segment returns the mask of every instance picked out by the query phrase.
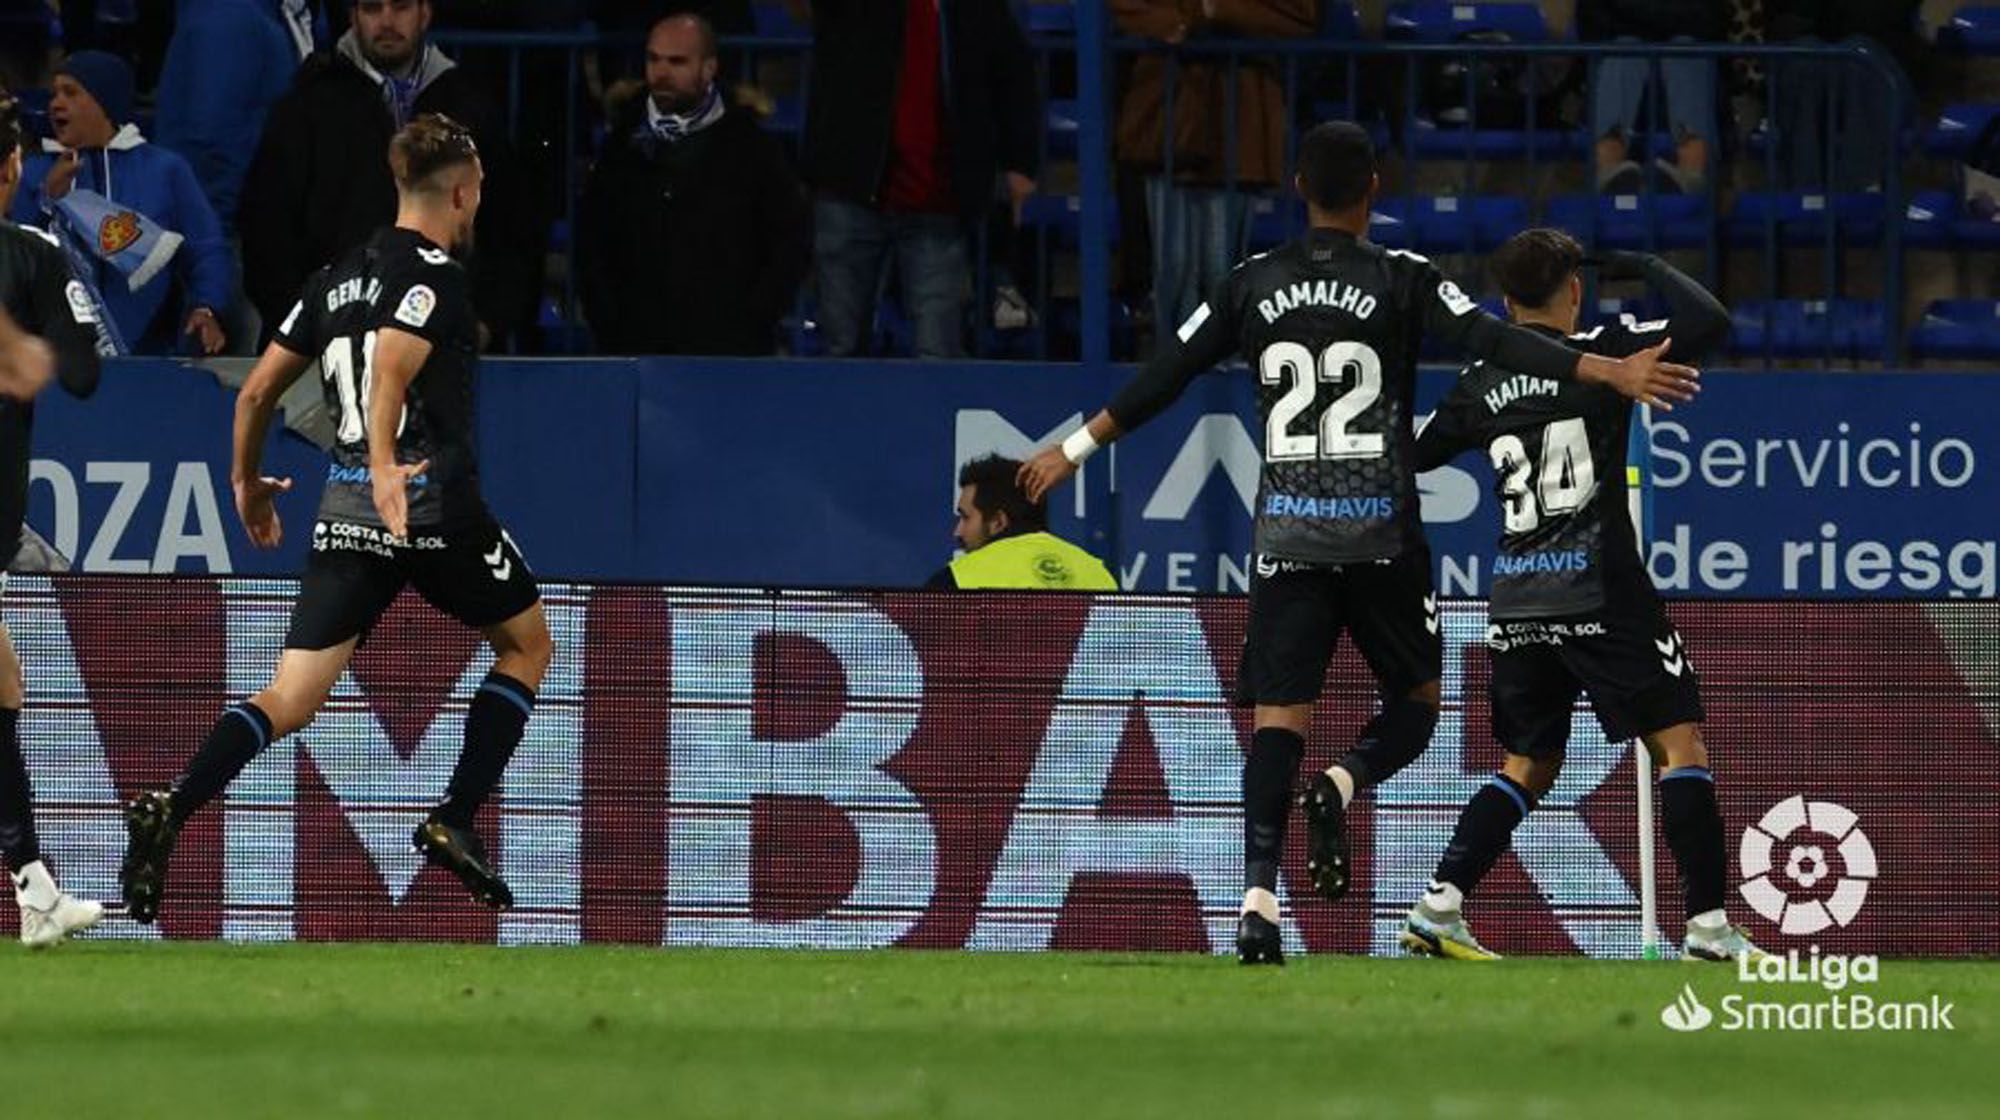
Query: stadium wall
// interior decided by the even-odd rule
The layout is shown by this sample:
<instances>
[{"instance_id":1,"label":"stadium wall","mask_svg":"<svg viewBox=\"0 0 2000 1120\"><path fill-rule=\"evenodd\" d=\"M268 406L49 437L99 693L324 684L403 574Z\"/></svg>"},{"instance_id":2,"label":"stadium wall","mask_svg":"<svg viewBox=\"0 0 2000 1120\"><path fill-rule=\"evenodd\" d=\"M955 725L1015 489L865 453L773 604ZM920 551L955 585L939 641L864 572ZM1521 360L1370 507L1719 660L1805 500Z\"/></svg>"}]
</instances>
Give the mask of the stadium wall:
<instances>
[{"instance_id":1,"label":"stadium wall","mask_svg":"<svg viewBox=\"0 0 2000 1120\"><path fill-rule=\"evenodd\" d=\"M408 595L384 618L314 727L273 745L183 836L159 929L111 922L108 935L251 940L441 939L513 943L1224 950L1236 908L1241 840L1236 794L1245 715L1226 704L1244 624L1241 599L707 590L628 584L562 584L544 589L559 654L500 797L480 822L522 904L496 919L409 851L409 832L448 778L467 700L490 655ZM1731 905L1766 946L1938 956L2000 953L2000 885L1978 869L2000 865L2000 604L1985 602L1679 602L1674 608L1709 699L1709 737L1743 887ZM22 737L40 799L44 844L70 889L113 899L123 837L118 800L171 778L224 702L257 688L277 653L294 586L286 580L71 576L16 578L5 596L6 619L29 673ZM1639 948L1633 762L1580 710L1567 769L1473 905L1480 936L1502 952L1632 956ZM1499 762L1487 725L1483 608L1464 601L1445 610L1445 709L1432 749L1352 816L1360 861L1355 894L1336 907L1288 893L1304 876L1297 828L1286 851L1286 936L1295 950L1387 952L1396 920L1443 847L1459 806ZM1308 765L1326 766L1374 704L1364 668L1345 651L1333 670ZM1663 882L1662 916L1679 916L1678 893Z\"/></svg>"},{"instance_id":2,"label":"stadium wall","mask_svg":"<svg viewBox=\"0 0 2000 1120\"><path fill-rule=\"evenodd\" d=\"M859 587L917 586L949 558L956 466L987 451L1018 454L1068 432L1109 396L1126 371L1093 366L664 360L490 361L483 365L480 422L485 490L540 573L572 579ZM1726 597L1994 598L2000 578L2000 431L1987 421L2000 374L1906 372L1710 374L1697 404L1655 418L1654 576L1671 593ZM52 392L39 405L29 521L90 572L280 575L300 569L306 533L294 531L278 552L255 552L235 522L227 480L232 397L207 370L164 361L112 362L99 395L83 403ZM1131 591L1239 591L1248 579L1249 518L1261 442L1247 376L1203 377L1176 408L1089 464L1052 510L1057 531L1114 560ZM1479 597L1497 524L1483 466L1466 459L1423 477L1426 517L1445 595ZM327 461L297 436L274 437L268 466L300 486L279 505L296 530L307 523ZM1427 410L1451 383L1452 370L1434 369L1420 383L1419 410Z\"/></svg>"}]
</instances>

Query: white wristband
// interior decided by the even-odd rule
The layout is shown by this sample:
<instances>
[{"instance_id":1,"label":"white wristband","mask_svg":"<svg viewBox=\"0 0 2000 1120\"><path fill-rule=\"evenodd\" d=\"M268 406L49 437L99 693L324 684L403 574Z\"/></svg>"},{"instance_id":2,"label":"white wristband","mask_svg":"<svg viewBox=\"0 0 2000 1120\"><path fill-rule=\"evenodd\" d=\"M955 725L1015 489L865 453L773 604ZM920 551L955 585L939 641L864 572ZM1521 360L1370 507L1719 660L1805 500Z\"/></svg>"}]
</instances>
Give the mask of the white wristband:
<instances>
[{"instance_id":1,"label":"white wristband","mask_svg":"<svg viewBox=\"0 0 2000 1120\"><path fill-rule=\"evenodd\" d=\"M1097 451L1100 445L1086 426L1080 428L1065 439L1060 448L1067 460L1074 465L1080 465L1091 455Z\"/></svg>"}]
</instances>

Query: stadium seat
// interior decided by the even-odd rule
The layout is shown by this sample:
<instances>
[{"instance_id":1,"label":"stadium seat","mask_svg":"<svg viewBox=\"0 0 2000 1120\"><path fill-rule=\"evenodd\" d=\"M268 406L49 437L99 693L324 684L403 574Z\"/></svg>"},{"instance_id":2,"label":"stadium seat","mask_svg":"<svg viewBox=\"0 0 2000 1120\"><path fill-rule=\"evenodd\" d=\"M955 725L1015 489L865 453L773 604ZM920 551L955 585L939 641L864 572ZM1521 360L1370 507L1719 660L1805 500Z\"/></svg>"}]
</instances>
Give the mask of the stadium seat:
<instances>
[{"instance_id":1,"label":"stadium seat","mask_svg":"<svg viewBox=\"0 0 2000 1120\"><path fill-rule=\"evenodd\" d=\"M1046 230L1056 244L1074 250L1080 243L1081 213L1081 196L1038 193L1029 197L1023 207L1022 224L1025 228ZM1119 234L1119 224L1114 210L1107 219L1111 243L1115 245Z\"/></svg>"},{"instance_id":2,"label":"stadium seat","mask_svg":"<svg viewBox=\"0 0 2000 1120\"><path fill-rule=\"evenodd\" d=\"M1585 133L1572 129L1531 129L1465 128L1457 124L1425 118L1414 118L1410 123L1411 150L1420 158L1443 160L1466 158L1469 145L1471 158L1478 160L1501 160L1531 158L1550 159L1581 154L1587 146Z\"/></svg>"},{"instance_id":3,"label":"stadium seat","mask_svg":"<svg viewBox=\"0 0 2000 1120\"><path fill-rule=\"evenodd\" d=\"M1265 251L1300 236L1307 229L1303 205L1295 198L1282 199L1267 195L1252 198L1249 247L1253 252ZM1369 239L1387 248L1408 248L1410 243L1409 226L1402 218L1402 199L1380 201L1371 216Z\"/></svg>"},{"instance_id":4,"label":"stadium seat","mask_svg":"<svg viewBox=\"0 0 2000 1120\"><path fill-rule=\"evenodd\" d=\"M759 37L778 38L806 37L810 35L810 28L798 22L783 3L766 3L755 4L752 11L754 33Z\"/></svg>"},{"instance_id":5,"label":"stadium seat","mask_svg":"<svg viewBox=\"0 0 2000 1120\"><path fill-rule=\"evenodd\" d=\"M2000 6L1968 6L1959 9L1947 23L1939 28L1938 41L1941 46L1953 47L1973 53L2000 53Z\"/></svg>"},{"instance_id":6,"label":"stadium seat","mask_svg":"<svg viewBox=\"0 0 2000 1120\"><path fill-rule=\"evenodd\" d=\"M1581 194L1550 198L1545 217L1546 224L1568 231L1589 246L1622 249L1671 249L1697 247L1707 243L1710 221L1703 195L1611 195Z\"/></svg>"},{"instance_id":7,"label":"stadium seat","mask_svg":"<svg viewBox=\"0 0 2000 1120\"><path fill-rule=\"evenodd\" d=\"M1751 301L1739 304L1732 310L1732 335L1728 349L1732 354L1750 357L1769 355L1776 358L1831 358L1844 361L1880 359L1886 339L1883 306L1880 302L1854 299L1816 300Z\"/></svg>"},{"instance_id":8,"label":"stadium seat","mask_svg":"<svg viewBox=\"0 0 2000 1120\"><path fill-rule=\"evenodd\" d=\"M1988 300L1941 300L1928 303L1923 318L1910 335L1911 352L1918 357L1949 359L1991 359L2000 356L2000 302Z\"/></svg>"},{"instance_id":9,"label":"stadium seat","mask_svg":"<svg viewBox=\"0 0 2000 1120\"><path fill-rule=\"evenodd\" d=\"M1359 14L1356 5L1349 0L1328 0L1322 7L1320 34L1322 38L1357 40L1363 37Z\"/></svg>"},{"instance_id":10,"label":"stadium seat","mask_svg":"<svg viewBox=\"0 0 2000 1120\"><path fill-rule=\"evenodd\" d=\"M1939 158L1956 158L1964 153L1996 114L2000 114L2000 104L1988 103L1949 104L1941 113L1936 122L1923 132L1923 147L1926 154Z\"/></svg>"},{"instance_id":11,"label":"stadium seat","mask_svg":"<svg viewBox=\"0 0 2000 1120\"><path fill-rule=\"evenodd\" d=\"M1074 5L1066 0L1059 2L1042 1L1028 4L1027 30L1032 35L1074 35L1076 29Z\"/></svg>"},{"instance_id":12,"label":"stadium seat","mask_svg":"<svg viewBox=\"0 0 2000 1120\"><path fill-rule=\"evenodd\" d=\"M1542 42L1548 37L1548 28L1540 5L1535 3L1451 2L1447 0L1407 0L1389 7L1385 25L1388 37L1429 42L1449 42L1473 32L1501 32L1520 42Z\"/></svg>"},{"instance_id":13,"label":"stadium seat","mask_svg":"<svg viewBox=\"0 0 2000 1120\"><path fill-rule=\"evenodd\" d=\"M1527 200L1518 196L1472 195L1470 196L1393 197L1378 201L1379 212L1409 224L1411 245L1424 252L1486 251L1496 247L1528 224Z\"/></svg>"},{"instance_id":14,"label":"stadium seat","mask_svg":"<svg viewBox=\"0 0 2000 1120\"><path fill-rule=\"evenodd\" d=\"M1045 136L1049 154L1062 158L1075 158L1078 149L1079 113L1078 102L1074 99L1052 99L1047 102L1045 110Z\"/></svg>"},{"instance_id":15,"label":"stadium seat","mask_svg":"<svg viewBox=\"0 0 2000 1120\"><path fill-rule=\"evenodd\" d=\"M1965 212L1954 193L1942 190L1916 192L1907 205L1904 228L1905 246L1912 248L1956 250L2000 250L2000 222L1984 219Z\"/></svg>"},{"instance_id":16,"label":"stadium seat","mask_svg":"<svg viewBox=\"0 0 2000 1120\"><path fill-rule=\"evenodd\" d=\"M1881 194L1870 192L1823 193L1788 191L1752 191L1741 193L1726 223L1731 246L1749 248L1764 244L1768 224L1776 223L1780 245L1807 247L1825 242L1830 223L1838 245L1876 241L1883 235L1885 202Z\"/></svg>"}]
</instances>

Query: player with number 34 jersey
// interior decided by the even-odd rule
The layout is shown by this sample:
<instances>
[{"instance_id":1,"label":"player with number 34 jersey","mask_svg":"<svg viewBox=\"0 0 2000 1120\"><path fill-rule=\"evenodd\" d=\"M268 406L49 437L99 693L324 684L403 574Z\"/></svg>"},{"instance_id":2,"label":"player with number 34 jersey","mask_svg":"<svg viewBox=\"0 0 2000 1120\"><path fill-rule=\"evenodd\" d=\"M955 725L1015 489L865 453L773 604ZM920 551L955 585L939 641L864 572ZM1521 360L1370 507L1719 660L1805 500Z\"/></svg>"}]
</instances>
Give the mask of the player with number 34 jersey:
<instances>
[{"instance_id":1,"label":"player with number 34 jersey","mask_svg":"<svg viewBox=\"0 0 2000 1120\"><path fill-rule=\"evenodd\" d=\"M1315 127L1301 139L1295 187L1307 204L1310 229L1303 238L1240 263L1105 409L1061 446L1046 449L1022 469L1031 499L1071 475L1086 455L1164 411L1197 376L1240 354L1257 385L1264 457L1256 503L1249 621L1237 691L1239 701L1255 707L1255 730L1244 769L1245 895L1238 931L1239 956L1245 964L1282 963L1276 876L1287 816L1308 728L1340 632L1348 631L1380 684L1382 707L1342 762L1315 776L1303 801L1309 829L1308 873L1317 892L1332 900L1346 893L1350 876L1344 812L1355 791L1389 778L1422 753L1437 719L1442 651L1413 465L1412 407L1420 346L1427 336L1462 352L1557 381L1599 381L1640 400L1685 399L1693 392L1695 371L1662 362L1657 347L1618 361L1591 356L1488 315L1423 257L1368 242L1369 212L1379 186L1372 143L1358 126L1335 121Z\"/></svg>"}]
</instances>

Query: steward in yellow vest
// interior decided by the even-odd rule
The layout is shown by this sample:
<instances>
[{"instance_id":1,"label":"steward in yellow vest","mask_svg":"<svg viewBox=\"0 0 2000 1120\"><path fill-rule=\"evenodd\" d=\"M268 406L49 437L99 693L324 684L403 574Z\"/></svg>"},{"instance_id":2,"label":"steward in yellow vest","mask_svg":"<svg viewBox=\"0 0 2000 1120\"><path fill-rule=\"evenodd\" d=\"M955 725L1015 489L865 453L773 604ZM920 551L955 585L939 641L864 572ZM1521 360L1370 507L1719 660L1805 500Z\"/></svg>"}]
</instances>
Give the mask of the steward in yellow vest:
<instances>
[{"instance_id":1,"label":"steward in yellow vest","mask_svg":"<svg viewBox=\"0 0 2000 1120\"><path fill-rule=\"evenodd\" d=\"M961 471L955 537L965 553L934 576L928 585L934 588L1061 590L1101 592L1118 590L1117 582L1100 559L1046 531L1045 506L1028 501L1016 482L1021 463L990 455L967 464Z\"/></svg>"}]
</instances>

